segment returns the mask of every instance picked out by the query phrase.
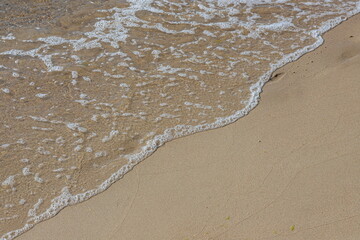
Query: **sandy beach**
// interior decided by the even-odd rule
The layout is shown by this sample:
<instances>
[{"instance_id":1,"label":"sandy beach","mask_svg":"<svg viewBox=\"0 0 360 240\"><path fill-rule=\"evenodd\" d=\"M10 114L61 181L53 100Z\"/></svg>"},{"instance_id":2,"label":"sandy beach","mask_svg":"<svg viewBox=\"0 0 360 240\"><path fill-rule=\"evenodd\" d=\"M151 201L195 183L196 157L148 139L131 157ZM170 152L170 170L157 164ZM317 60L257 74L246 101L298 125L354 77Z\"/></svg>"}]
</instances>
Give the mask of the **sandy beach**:
<instances>
[{"instance_id":1,"label":"sandy beach","mask_svg":"<svg viewBox=\"0 0 360 240\"><path fill-rule=\"evenodd\" d=\"M276 240L315 239L338 240L360 239L360 121L360 67L360 14L325 34L325 44L293 63L287 65L275 73L273 79L264 87L260 103L249 115L226 127L189 136L168 143L106 191L81 204L65 208L55 217L38 225L17 239L21 240L67 240L124 239L135 240L146 239L201 240L210 239L219 240L272 239Z\"/></svg>"}]
</instances>

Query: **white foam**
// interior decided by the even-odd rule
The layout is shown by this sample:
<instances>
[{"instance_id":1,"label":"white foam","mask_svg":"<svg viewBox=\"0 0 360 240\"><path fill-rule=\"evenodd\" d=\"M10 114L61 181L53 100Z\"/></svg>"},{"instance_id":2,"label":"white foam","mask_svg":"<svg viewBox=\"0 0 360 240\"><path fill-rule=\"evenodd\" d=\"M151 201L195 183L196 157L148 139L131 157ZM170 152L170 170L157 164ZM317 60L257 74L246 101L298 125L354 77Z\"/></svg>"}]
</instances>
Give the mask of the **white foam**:
<instances>
[{"instance_id":1,"label":"white foam","mask_svg":"<svg viewBox=\"0 0 360 240\"><path fill-rule=\"evenodd\" d=\"M10 147L11 144L5 143L7 144L4 144L0 145L0 147L4 149Z\"/></svg>"},{"instance_id":2,"label":"white foam","mask_svg":"<svg viewBox=\"0 0 360 240\"><path fill-rule=\"evenodd\" d=\"M4 40L14 40L17 38L11 33L10 33L6 36L1 36L1 39Z\"/></svg>"},{"instance_id":3,"label":"white foam","mask_svg":"<svg viewBox=\"0 0 360 240\"><path fill-rule=\"evenodd\" d=\"M39 93L35 95L36 97L41 98L42 98L42 99L47 97L49 95L47 94L43 93Z\"/></svg>"},{"instance_id":4,"label":"white foam","mask_svg":"<svg viewBox=\"0 0 360 240\"><path fill-rule=\"evenodd\" d=\"M39 173L35 173L34 180L39 183L43 183L45 181L40 177Z\"/></svg>"},{"instance_id":5,"label":"white foam","mask_svg":"<svg viewBox=\"0 0 360 240\"><path fill-rule=\"evenodd\" d=\"M105 151L98 151L100 152L96 152L95 155L96 158L103 157L107 156L107 152Z\"/></svg>"},{"instance_id":6,"label":"white foam","mask_svg":"<svg viewBox=\"0 0 360 240\"><path fill-rule=\"evenodd\" d=\"M10 92L11 91L7 88L1 88L1 89L4 93L9 94Z\"/></svg>"},{"instance_id":7,"label":"white foam","mask_svg":"<svg viewBox=\"0 0 360 240\"><path fill-rule=\"evenodd\" d=\"M25 166L22 170L23 175L26 176L31 175L32 174L30 170L30 168L28 165L26 168Z\"/></svg>"},{"instance_id":8,"label":"white foam","mask_svg":"<svg viewBox=\"0 0 360 240\"><path fill-rule=\"evenodd\" d=\"M10 175L12 176L9 176L3 181L1 185L5 187L6 186L10 186L11 188L14 184L15 186L15 175Z\"/></svg>"},{"instance_id":9,"label":"white foam","mask_svg":"<svg viewBox=\"0 0 360 240\"><path fill-rule=\"evenodd\" d=\"M30 217L34 217L36 216L36 212L39 208L42 203L43 203L43 199L39 198L37 203L33 205L33 208L28 211L28 216Z\"/></svg>"},{"instance_id":10,"label":"white foam","mask_svg":"<svg viewBox=\"0 0 360 240\"><path fill-rule=\"evenodd\" d=\"M108 136L103 137L102 142L104 142L104 143L109 141L113 139L115 136L119 134L119 131L117 130L112 130L109 134Z\"/></svg>"},{"instance_id":11,"label":"white foam","mask_svg":"<svg viewBox=\"0 0 360 240\"><path fill-rule=\"evenodd\" d=\"M77 123L70 123L72 122L66 124L66 126L70 129L76 131L83 132L83 133L87 132L87 129L83 127L82 127Z\"/></svg>"},{"instance_id":12,"label":"white foam","mask_svg":"<svg viewBox=\"0 0 360 240\"><path fill-rule=\"evenodd\" d=\"M283 22L279 22L271 24L265 25L259 25L259 29L263 29L275 31L279 32L280 31L289 30L291 28L295 28L295 26L292 22L284 21Z\"/></svg>"}]
</instances>

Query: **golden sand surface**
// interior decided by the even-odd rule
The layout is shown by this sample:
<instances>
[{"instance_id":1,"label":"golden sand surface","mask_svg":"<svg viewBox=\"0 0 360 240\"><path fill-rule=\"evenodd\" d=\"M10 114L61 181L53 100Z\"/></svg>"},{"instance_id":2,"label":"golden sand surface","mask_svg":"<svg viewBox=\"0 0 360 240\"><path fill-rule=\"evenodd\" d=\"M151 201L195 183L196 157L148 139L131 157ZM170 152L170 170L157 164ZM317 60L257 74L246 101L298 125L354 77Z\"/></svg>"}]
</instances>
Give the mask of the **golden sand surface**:
<instances>
[{"instance_id":1,"label":"golden sand surface","mask_svg":"<svg viewBox=\"0 0 360 240\"><path fill-rule=\"evenodd\" d=\"M261 95L261 102L249 115L226 127L175 140L167 144L106 191L84 203L66 208L55 217L38 225L17 239L21 240L67 240L128 239L135 240L146 239L203 240L207 239L226 240L250 239L297 240L354 240L360 238L360 163L360 121L360 80L360 34L359 30L360 20L359 14L325 34L325 45L278 70Z\"/></svg>"}]
</instances>

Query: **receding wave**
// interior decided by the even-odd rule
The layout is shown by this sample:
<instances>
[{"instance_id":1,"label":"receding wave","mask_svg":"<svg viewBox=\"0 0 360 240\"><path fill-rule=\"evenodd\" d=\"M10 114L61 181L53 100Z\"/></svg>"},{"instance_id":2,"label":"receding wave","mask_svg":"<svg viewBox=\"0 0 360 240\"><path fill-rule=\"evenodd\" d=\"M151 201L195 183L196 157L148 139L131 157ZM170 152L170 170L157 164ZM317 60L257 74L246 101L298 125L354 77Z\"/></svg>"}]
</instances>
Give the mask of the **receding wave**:
<instances>
[{"instance_id":1,"label":"receding wave","mask_svg":"<svg viewBox=\"0 0 360 240\"><path fill-rule=\"evenodd\" d=\"M64 207L81 202L103 191L167 141L194 133L223 126L233 122L245 115L257 105L262 87L274 70L316 48L322 43L321 34L360 11L359 1L329 0L325 1L259 0L215 0L195 1L191 0L95 1L59 1L52 3L45 0L13 1L4 0L0 17L0 113L1 117L0 140L0 210L0 236L5 240L11 239L28 230L37 223L53 216Z\"/></svg>"}]
</instances>

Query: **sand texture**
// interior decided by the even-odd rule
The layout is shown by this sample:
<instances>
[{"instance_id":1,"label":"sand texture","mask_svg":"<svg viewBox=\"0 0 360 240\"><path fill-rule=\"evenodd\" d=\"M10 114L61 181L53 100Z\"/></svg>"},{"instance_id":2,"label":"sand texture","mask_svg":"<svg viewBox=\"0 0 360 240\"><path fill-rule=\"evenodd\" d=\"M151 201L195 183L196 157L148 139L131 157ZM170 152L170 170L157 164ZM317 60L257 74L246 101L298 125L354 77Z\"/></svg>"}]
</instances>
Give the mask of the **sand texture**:
<instances>
[{"instance_id":1,"label":"sand texture","mask_svg":"<svg viewBox=\"0 0 360 240\"><path fill-rule=\"evenodd\" d=\"M109 240L121 239L136 240L186 240L243 240L264 239L283 240L360 239L360 80L360 14L325 34L325 44L311 53L277 71L272 80L265 86L260 103L249 115L226 127L193 135L170 142L161 148L108 190L84 203L66 208L55 217L38 225L17 239L22 240L96 240L100 239Z\"/></svg>"}]
</instances>

